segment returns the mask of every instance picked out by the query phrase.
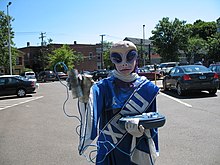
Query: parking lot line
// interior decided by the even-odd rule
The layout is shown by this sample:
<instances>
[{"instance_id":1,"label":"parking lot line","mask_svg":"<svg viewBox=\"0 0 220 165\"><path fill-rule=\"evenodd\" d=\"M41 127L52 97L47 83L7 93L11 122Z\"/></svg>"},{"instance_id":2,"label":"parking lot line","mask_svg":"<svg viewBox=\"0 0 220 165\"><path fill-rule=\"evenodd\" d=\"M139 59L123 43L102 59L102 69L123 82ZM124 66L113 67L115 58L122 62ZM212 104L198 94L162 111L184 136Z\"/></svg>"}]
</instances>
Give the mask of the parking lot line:
<instances>
[{"instance_id":1,"label":"parking lot line","mask_svg":"<svg viewBox=\"0 0 220 165\"><path fill-rule=\"evenodd\" d=\"M160 93L160 94L173 100L186 106L191 108L193 106L189 104L182 101L178 99L168 95L161 92Z\"/></svg>"},{"instance_id":2,"label":"parking lot line","mask_svg":"<svg viewBox=\"0 0 220 165\"><path fill-rule=\"evenodd\" d=\"M36 97L20 102L19 102L15 104L10 105L2 107L2 109L0 106L0 111L5 109L19 105L32 101L39 99L45 96L38 96L40 97Z\"/></svg>"}]
</instances>

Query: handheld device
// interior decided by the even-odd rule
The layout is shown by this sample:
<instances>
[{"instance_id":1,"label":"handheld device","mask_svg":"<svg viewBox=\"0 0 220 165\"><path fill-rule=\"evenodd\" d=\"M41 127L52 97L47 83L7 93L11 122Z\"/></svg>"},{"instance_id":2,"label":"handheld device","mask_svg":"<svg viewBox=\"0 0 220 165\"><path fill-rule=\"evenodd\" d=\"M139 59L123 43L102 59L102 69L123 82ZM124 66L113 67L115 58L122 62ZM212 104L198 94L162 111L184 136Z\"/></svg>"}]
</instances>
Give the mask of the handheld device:
<instances>
[{"instance_id":1,"label":"handheld device","mask_svg":"<svg viewBox=\"0 0 220 165\"><path fill-rule=\"evenodd\" d=\"M142 126L146 129L149 129L161 127L165 124L166 120L165 116L157 112L150 112L148 113L144 113L140 115L130 116L123 117L119 119L119 122L118 120L120 126L125 129L125 123L130 120L139 119L139 125L144 125Z\"/></svg>"},{"instance_id":2,"label":"handheld device","mask_svg":"<svg viewBox=\"0 0 220 165\"><path fill-rule=\"evenodd\" d=\"M68 76L69 89L71 89L72 93L73 100L74 98L78 98L83 96L82 89L80 85L80 81L78 77L78 75L79 75L77 70L75 69L73 69L69 71L68 74L69 78Z\"/></svg>"}]
</instances>

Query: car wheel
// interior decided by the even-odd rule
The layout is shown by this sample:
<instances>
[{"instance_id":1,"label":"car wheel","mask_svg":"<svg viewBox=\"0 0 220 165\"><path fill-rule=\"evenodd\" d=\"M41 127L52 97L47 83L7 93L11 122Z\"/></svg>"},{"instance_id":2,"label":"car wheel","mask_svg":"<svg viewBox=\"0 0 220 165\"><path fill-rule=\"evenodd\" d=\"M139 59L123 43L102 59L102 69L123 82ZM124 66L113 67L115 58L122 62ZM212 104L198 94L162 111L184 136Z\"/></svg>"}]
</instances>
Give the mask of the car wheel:
<instances>
[{"instance_id":1,"label":"car wheel","mask_svg":"<svg viewBox=\"0 0 220 165\"><path fill-rule=\"evenodd\" d=\"M168 90L167 86L165 81L163 81L163 87L164 91Z\"/></svg>"},{"instance_id":2,"label":"car wheel","mask_svg":"<svg viewBox=\"0 0 220 165\"><path fill-rule=\"evenodd\" d=\"M217 92L217 89L211 89L213 90L209 90L209 92L212 96L213 95Z\"/></svg>"},{"instance_id":3,"label":"car wheel","mask_svg":"<svg viewBox=\"0 0 220 165\"><path fill-rule=\"evenodd\" d=\"M182 89L180 84L178 82L177 87L177 93L179 96L183 96L185 93Z\"/></svg>"},{"instance_id":4,"label":"car wheel","mask_svg":"<svg viewBox=\"0 0 220 165\"><path fill-rule=\"evenodd\" d=\"M26 90L21 88L17 90L17 95L18 97L22 97L26 96Z\"/></svg>"}]
</instances>

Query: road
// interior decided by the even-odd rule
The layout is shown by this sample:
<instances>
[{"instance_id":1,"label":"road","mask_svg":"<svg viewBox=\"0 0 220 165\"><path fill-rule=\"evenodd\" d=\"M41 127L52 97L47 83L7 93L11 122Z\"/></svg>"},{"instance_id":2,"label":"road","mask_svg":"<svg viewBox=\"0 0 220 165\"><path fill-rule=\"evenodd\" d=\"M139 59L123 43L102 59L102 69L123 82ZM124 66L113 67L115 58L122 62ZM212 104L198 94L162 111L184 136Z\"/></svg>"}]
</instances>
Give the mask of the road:
<instances>
[{"instance_id":1,"label":"road","mask_svg":"<svg viewBox=\"0 0 220 165\"><path fill-rule=\"evenodd\" d=\"M28 96L24 98L11 97L0 97L0 165L71 165L69 164L86 165L91 164L83 156L79 156L77 151L78 141L78 136L75 129L79 123L77 119L73 117L67 117L64 113L63 108L63 104L67 98L67 90L63 85L58 82L53 82L49 83L41 83L39 88L36 94ZM157 160L156 164L161 165L220 165L220 126L220 90L216 96L211 96L206 93L193 94L187 97L180 97L171 91L164 93L162 89L157 98L157 103L158 111L166 116L166 121L165 126L159 129L160 156ZM77 115L77 102L71 98L71 92L69 98L64 107L67 114L72 116Z\"/></svg>"}]
</instances>

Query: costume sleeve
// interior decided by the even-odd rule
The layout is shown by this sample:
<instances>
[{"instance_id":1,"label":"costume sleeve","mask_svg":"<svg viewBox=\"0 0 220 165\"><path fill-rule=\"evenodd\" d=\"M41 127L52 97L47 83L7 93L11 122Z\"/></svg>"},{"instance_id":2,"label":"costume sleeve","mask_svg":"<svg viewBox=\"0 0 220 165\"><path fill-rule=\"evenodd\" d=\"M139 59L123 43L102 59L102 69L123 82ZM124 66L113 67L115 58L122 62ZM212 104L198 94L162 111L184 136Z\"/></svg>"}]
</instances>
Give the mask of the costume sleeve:
<instances>
[{"instance_id":1,"label":"costume sleeve","mask_svg":"<svg viewBox=\"0 0 220 165\"><path fill-rule=\"evenodd\" d=\"M80 134L80 138L78 150L79 150L79 154L83 154L84 152L97 136L98 134L98 126L100 115L102 111L103 107L103 95L104 91L101 91L100 85L94 84L90 90L89 100L88 103L84 104L85 103L80 103L79 108L80 115L81 117Z\"/></svg>"}]
</instances>

